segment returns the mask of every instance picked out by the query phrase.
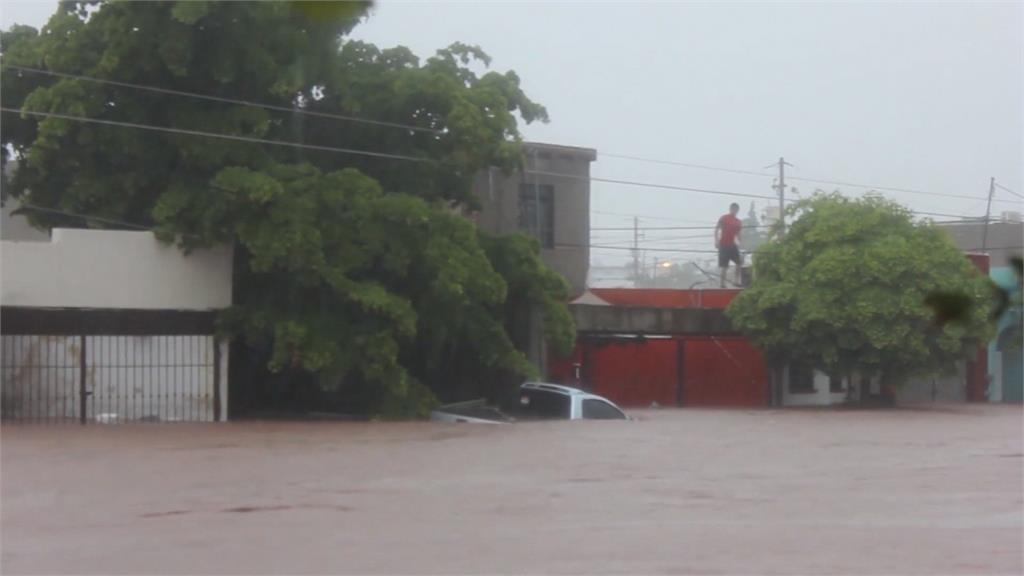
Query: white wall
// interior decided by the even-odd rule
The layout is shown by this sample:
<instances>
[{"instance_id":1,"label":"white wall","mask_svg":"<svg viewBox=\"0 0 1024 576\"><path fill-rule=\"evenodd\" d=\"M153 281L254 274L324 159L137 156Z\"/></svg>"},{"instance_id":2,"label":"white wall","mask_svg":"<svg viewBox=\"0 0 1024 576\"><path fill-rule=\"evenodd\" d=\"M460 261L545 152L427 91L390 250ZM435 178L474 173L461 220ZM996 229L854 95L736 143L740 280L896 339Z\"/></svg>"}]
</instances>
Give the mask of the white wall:
<instances>
[{"instance_id":1,"label":"white wall","mask_svg":"<svg viewBox=\"0 0 1024 576\"><path fill-rule=\"evenodd\" d=\"M232 251L230 247L196 251L187 256L175 246L162 244L149 232L69 229L54 229L49 242L0 241L0 302L5 306L188 310L208 310L231 306L232 268Z\"/></svg>"},{"instance_id":2,"label":"white wall","mask_svg":"<svg viewBox=\"0 0 1024 576\"><path fill-rule=\"evenodd\" d=\"M967 398L967 368L965 362L957 362L956 373L926 377L914 378L902 384L896 391L896 401L900 404L953 403L965 402Z\"/></svg>"},{"instance_id":3,"label":"white wall","mask_svg":"<svg viewBox=\"0 0 1024 576\"><path fill-rule=\"evenodd\" d=\"M0 210L0 240L48 242L50 237L48 232L32 227L24 216L12 214L18 207L17 201L12 198L6 198Z\"/></svg>"},{"instance_id":4,"label":"white wall","mask_svg":"<svg viewBox=\"0 0 1024 576\"><path fill-rule=\"evenodd\" d=\"M789 368L786 367L784 377L783 400L783 406L825 406L835 404L841 404L844 400L846 396L846 392L830 393L830 384L828 375L815 370L814 377L815 392L811 393L790 393L788 384L789 374L788 375Z\"/></svg>"}]
</instances>

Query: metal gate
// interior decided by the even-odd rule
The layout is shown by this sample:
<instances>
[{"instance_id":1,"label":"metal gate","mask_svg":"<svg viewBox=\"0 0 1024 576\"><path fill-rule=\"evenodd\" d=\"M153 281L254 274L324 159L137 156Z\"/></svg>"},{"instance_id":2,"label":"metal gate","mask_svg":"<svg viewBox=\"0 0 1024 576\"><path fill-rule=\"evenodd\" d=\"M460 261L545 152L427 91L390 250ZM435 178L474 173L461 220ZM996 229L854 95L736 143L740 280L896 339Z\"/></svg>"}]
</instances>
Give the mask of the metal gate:
<instances>
[{"instance_id":1,"label":"metal gate","mask_svg":"<svg viewBox=\"0 0 1024 576\"><path fill-rule=\"evenodd\" d=\"M0 417L4 422L79 423L215 421L220 413L221 365L220 344L213 332L213 313L109 310L51 310L2 308L0 325Z\"/></svg>"}]
</instances>

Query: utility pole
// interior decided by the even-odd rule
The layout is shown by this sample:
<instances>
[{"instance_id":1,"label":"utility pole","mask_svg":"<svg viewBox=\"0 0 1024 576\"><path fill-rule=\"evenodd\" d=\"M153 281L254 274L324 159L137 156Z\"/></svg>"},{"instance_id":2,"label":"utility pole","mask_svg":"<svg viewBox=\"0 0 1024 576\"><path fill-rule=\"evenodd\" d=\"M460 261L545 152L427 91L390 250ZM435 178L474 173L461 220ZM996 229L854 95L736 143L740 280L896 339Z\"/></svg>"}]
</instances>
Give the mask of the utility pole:
<instances>
[{"instance_id":1,"label":"utility pole","mask_svg":"<svg viewBox=\"0 0 1024 576\"><path fill-rule=\"evenodd\" d=\"M633 239L633 246L632 253L633 257L634 287L636 287L640 279L640 263L638 246L639 234L638 218L634 216Z\"/></svg>"},{"instance_id":2,"label":"utility pole","mask_svg":"<svg viewBox=\"0 0 1024 576\"><path fill-rule=\"evenodd\" d=\"M988 196L985 220L983 228L983 235L981 252L985 253L987 250L987 240L990 216L991 212L991 204L995 189L995 181L994 177L990 177L990 187Z\"/></svg>"},{"instance_id":3,"label":"utility pole","mask_svg":"<svg viewBox=\"0 0 1024 576\"><path fill-rule=\"evenodd\" d=\"M785 167L787 164L782 156L778 161L778 171L779 169L778 187L780 215L779 215L781 227L780 229L782 234L785 234L786 223L785 218Z\"/></svg>"},{"instance_id":4,"label":"utility pole","mask_svg":"<svg viewBox=\"0 0 1024 576\"><path fill-rule=\"evenodd\" d=\"M539 169L537 158L537 149L533 148L533 161L532 166L534 173L534 181L533 185L534 199L534 214L535 236L538 240L542 248L544 248L544 237L541 230L541 203L539 183L539 177L538 173Z\"/></svg>"}]
</instances>

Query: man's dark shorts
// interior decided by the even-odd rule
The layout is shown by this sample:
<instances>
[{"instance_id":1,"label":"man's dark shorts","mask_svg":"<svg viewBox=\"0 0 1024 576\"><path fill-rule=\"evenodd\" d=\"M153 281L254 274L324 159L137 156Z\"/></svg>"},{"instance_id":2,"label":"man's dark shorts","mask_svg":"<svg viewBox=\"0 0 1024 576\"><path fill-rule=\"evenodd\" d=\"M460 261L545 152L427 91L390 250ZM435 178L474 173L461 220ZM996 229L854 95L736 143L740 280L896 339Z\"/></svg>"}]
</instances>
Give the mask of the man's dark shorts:
<instances>
[{"instance_id":1,"label":"man's dark shorts","mask_svg":"<svg viewBox=\"0 0 1024 576\"><path fill-rule=\"evenodd\" d=\"M728 267L730 261L735 262L738 266L742 266L743 262L742 256L737 245L733 245L731 246L722 246L719 248L718 257L719 268L724 268Z\"/></svg>"}]
</instances>

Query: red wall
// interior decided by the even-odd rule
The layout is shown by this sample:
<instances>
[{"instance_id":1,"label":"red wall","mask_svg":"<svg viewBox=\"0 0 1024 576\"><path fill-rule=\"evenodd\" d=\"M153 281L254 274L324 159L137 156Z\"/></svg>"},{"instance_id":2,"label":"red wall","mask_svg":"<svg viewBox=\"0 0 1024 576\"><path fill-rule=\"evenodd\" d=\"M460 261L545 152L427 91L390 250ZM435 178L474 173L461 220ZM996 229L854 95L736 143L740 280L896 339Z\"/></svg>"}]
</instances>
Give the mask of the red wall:
<instances>
[{"instance_id":1,"label":"red wall","mask_svg":"<svg viewBox=\"0 0 1024 576\"><path fill-rule=\"evenodd\" d=\"M716 338L690 339L685 342L684 379L684 395L682 405L691 406L767 406L770 402L767 368L760 352L742 338Z\"/></svg>"},{"instance_id":2,"label":"red wall","mask_svg":"<svg viewBox=\"0 0 1024 576\"><path fill-rule=\"evenodd\" d=\"M615 306L651 307L670 308L703 308L724 309L741 290L734 289L689 290L673 289L592 288L593 294Z\"/></svg>"},{"instance_id":3,"label":"red wall","mask_svg":"<svg viewBox=\"0 0 1024 576\"><path fill-rule=\"evenodd\" d=\"M586 338L578 342L571 358L551 360L547 374L552 381L588 389L623 406L648 406L653 402L666 406L764 406L769 404L767 371L760 353L740 337L715 337L700 335L668 338ZM724 309L740 291L736 289L690 290L666 289L612 289L590 288L593 294L615 306Z\"/></svg>"},{"instance_id":4,"label":"red wall","mask_svg":"<svg viewBox=\"0 0 1024 576\"><path fill-rule=\"evenodd\" d=\"M741 337L724 338L701 336L666 338L600 338L586 339L578 343L572 357L551 362L549 366L549 377L552 381L580 387L606 397L622 406L649 406L653 401L663 406L765 406L769 404L767 371L761 354ZM575 364L580 366L580 380L575 377Z\"/></svg>"},{"instance_id":5,"label":"red wall","mask_svg":"<svg viewBox=\"0 0 1024 576\"><path fill-rule=\"evenodd\" d=\"M679 342L671 338L661 339L642 339L592 341L584 344L584 383L595 393L605 397L622 406L649 406L653 401L663 406L677 406L678 374L677 370Z\"/></svg>"},{"instance_id":6,"label":"red wall","mask_svg":"<svg viewBox=\"0 0 1024 576\"><path fill-rule=\"evenodd\" d=\"M665 406L766 406L770 404L768 372L760 352L741 337L678 336L659 339L587 339L578 343L571 358L550 362L549 377L554 381L589 389L624 406L647 406L653 401ZM702 308L725 309L738 293L738 289L689 290L669 289L590 288L593 294L615 306L670 308ZM977 360L967 364L967 396L969 401L984 401L987 384L987 347L979 346ZM972 253L966 255L983 274L989 275L989 255Z\"/></svg>"}]
</instances>

